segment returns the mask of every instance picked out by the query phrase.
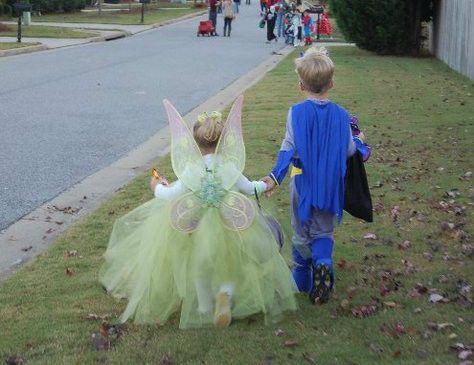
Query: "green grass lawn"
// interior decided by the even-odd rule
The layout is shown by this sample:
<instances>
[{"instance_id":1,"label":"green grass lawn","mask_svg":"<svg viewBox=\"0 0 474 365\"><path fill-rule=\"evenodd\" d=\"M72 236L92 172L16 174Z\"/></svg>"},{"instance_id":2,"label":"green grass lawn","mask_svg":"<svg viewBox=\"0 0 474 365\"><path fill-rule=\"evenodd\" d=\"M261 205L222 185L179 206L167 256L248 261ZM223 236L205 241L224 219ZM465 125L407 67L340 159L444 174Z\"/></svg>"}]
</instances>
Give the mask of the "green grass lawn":
<instances>
[{"instance_id":1,"label":"green grass lawn","mask_svg":"<svg viewBox=\"0 0 474 365\"><path fill-rule=\"evenodd\" d=\"M121 337L113 340L112 351L94 351L90 335L99 332L101 320L88 319L89 314L104 316L107 323L114 323L125 307L127 301L117 301L104 292L96 279L114 220L150 198L147 175L140 176L60 238L32 263L0 285L0 360L16 354L31 364L169 364L171 358L173 364L404 364L458 364L457 355L449 346L459 342L467 345L473 343L472 279L474 275L472 247L468 242L473 230L472 200L472 178L467 172L473 168L472 139L474 119L474 84L435 59L423 58L382 57L350 47L330 49L336 68L336 86L330 97L360 117L362 128L374 150L367 167L375 207L375 223L367 224L347 216L336 231L335 258L337 273L336 292L325 306L312 306L305 295L298 295L299 310L286 316L280 323L266 327L259 316L235 322L227 329L178 330L178 316L163 325L138 326L130 323ZM302 98L298 91L293 59L299 53L295 51L260 82L245 93L246 98L243 115L247 152L246 175L258 179L271 168L283 137L288 106ZM289 234L287 183L264 205L276 214ZM168 157L158 163L158 170L167 177L173 178ZM442 295L449 302L429 303L429 296L434 293ZM78 250L78 255L70 257L65 254L69 250ZM377 239L363 239L367 233L374 233ZM289 261L288 242L283 253Z\"/></svg>"},{"instance_id":2,"label":"green grass lawn","mask_svg":"<svg viewBox=\"0 0 474 365\"><path fill-rule=\"evenodd\" d=\"M96 13L88 13L80 12L60 14L47 14L40 17L38 16L33 17L32 21L41 22L67 22L90 23L119 24L141 24L141 14L140 9L134 8L131 13L127 11L119 12L103 12L101 16ZM157 8L153 7L146 11L144 24L154 24L177 18L182 16L195 13L204 10L190 7L181 8L175 5L170 4L166 4L167 9Z\"/></svg>"},{"instance_id":3,"label":"green grass lawn","mask_svg":"<svg viewBox=\"0 0 474 365\"><path fill-rule=\"evenodd\" d=\"M31 46L37 45L40 43L15 43L9 43L0 42L0 50L6 50L10 49L26 47Z\"/></svg>"},{"instance_id":4,"label":"green grass lawn","mask_svg":"<svg viewBox=\"0 0 474 365\"><path fill-rule=\"evenodd\" d=\"M98 33L87 31L82 31L71 29L72 28L55 27L36 25L32 25L28 26L22 26L22 36L25 37L53 38L88 38L98 36ZM5 25L8 29L4 31L0 31L0 36L4 36L17 37L17 25Z\"/></svg>"}]
</instances>

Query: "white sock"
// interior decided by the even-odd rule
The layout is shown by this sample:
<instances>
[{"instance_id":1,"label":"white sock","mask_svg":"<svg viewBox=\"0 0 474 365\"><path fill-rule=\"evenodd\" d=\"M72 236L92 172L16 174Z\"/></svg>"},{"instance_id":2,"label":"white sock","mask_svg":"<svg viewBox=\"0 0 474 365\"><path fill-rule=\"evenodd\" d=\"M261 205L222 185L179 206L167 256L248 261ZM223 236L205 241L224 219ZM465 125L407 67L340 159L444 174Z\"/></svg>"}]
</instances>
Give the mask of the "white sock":
<instances>
[{"instance_id":1,"label":"white sock","mask_svg":"<svg viewBox=\"0 0 474 365\"><path fill-rule=\"evenodd\" d=\"M232 283L226 283L222 285L221 286L219 292L222 293L224 293L230 296L232 296L234 291L235 285Z\"/></svg>"}]
</instances>

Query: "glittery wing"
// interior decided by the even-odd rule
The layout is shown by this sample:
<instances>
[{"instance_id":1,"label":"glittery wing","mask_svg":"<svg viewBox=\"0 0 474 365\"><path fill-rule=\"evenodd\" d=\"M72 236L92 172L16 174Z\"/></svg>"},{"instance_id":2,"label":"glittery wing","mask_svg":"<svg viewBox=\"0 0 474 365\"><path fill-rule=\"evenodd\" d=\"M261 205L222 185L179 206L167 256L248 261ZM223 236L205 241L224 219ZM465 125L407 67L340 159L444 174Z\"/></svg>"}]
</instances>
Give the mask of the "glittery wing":
<instances>
[{"instance_id":1,"label":"glittery wing","mask_svg":"<svg viewBox=\"0 0 474 365\"><path fill-rule=\"evenodd\" d=\"M189 192L178 198L171 205L170 217L171 225L177 230L186 233L190 233L196 230L198 226L203 213L204 207L201 200L195 193Z\"/></svg>"},{"instance_id":2,"label":"glittery wing","mask_svg":"<svg viewBox=\"0 0 474 365\"><path fill-rule=\"evenodd\" d=\"M214 168L218 178L221 181L223 189L228 190L235 184L243 170L245 165L245 148L242 133L241 122L241 118L243 99L243 95L241 95L235 101L230 111L228 116L216 149L216 156Z\"/></svg>"},{"instance_id":3,"label":"glittery wing","mask_svg":"<svg viewBox=\"0 0 474 365\"><path fill-rule=\"evenodd\" d=\"M247 197L240 193L232 191L230 191L221 199L220 210L220 214L225 227L233 231L239 231L247 229L251 225L255 218L256 213L254 205Z\"/></svg>"},{"instance_id":4,"label":"glittery wing","mask_svg":"<svg viewBox=\"0 0 474 365\"><path fill-rule=\"evenodd\" d=\"M163 102L168 117L171 134L171 159L173 169L176 175L184 184L188 188L193 191L199 190L201 183L201 178L204 176L206 169L201 153L193 137L192 133L187 125L184 121L179 113L169 101L165 99Z\"/></svg>"}]
</instances>

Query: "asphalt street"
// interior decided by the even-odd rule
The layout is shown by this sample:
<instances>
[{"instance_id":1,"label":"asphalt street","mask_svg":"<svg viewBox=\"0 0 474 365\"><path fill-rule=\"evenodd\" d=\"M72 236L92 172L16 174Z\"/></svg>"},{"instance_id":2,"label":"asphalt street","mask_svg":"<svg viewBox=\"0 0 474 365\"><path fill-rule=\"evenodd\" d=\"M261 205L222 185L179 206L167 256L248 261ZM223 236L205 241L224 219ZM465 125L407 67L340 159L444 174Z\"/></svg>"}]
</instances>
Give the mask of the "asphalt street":
<instances>
[{"instance_id":1,"label":"asphalt street","mask_svg":"<svg viewBox=\"0 0 474 365\"><path fill-rule=\"evenodd\" d=\"M161 101L164 97L171 100L183 114L197 106L263 61L276 51L284 46L283 42L265 44L267 30L258 28L258 6L255 1L251 6L243 5L233 24L232 37L197 37L196 33L199 17L135 35L128 38L0 59L0 229L4 229L28 213L88 176L115 161L145 141L167 123ZM222 35L223 18L219 14L217 31Z\"/></svg>"}]
</instances>

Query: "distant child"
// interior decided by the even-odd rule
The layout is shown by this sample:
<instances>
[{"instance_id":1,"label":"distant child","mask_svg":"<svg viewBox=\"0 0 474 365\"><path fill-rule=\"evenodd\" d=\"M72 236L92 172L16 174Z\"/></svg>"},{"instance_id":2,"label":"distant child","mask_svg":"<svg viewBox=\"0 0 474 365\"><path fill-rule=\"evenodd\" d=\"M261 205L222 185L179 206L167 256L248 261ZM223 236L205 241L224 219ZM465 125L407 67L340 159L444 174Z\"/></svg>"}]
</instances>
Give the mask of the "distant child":
<instances>
[{"instance_id":1,"label":"distant child","mask_svg":"<svg viewBox=\"0 0 474 365\"><path fill-rule=\"evenodd\" d=\"M155 198L140 206L115 222L105 256L106 262L100 274L100 281L113 296L128 298L128 304L121 318L121 322L131 318L137 323L159 324L167 320L174 312L181 311L180 328L215 326L219 328L228 326L233 318L243 318L256 313L263 313L266 322L274 322L284 311L296 309L294 294L296 286L287 265L279 252L278 244L267 222L268 216L263 216L254 200L247 197L264 192L267 185L261 181L250 181L242 174L245 164L245 150L241 126L241 113L243 97L239 97L232 108L225 124L220 113L205 113L199 116L191 131L176 110L168 101L164 101L170 125L172 166L178 180L170 185L165 178L158 176L152 178L150 185Z\"/></svg>"},{"instance_id":2,"label":"distant child","mask_svg":"<svg viewBox=\"0 0 474 365\"><path fill-rule=\"evenodd\" d=\"M313 23L313 20L309 14L309 10L305 10L303 14L303 20L302 20L304 28L305 45L310 45L312 44L311 37L311 31Z\"/></svg>"},{"instance_id":3,"label":"distant child","mask_svg":"<svg viewBox=\"0 0 474 365\"><path fill-rule=\"evenodd\" d=\"M300 45L301 41L301 15L298 9L293 10L293 15L291 18L291 30L290 30L293 35L293 43L294 47L296 47Z\"/></svg>"},{"instance_id":4,"label":"distant child","mask_svg":"<svg viewBox=\"0 0 474 365\"><path fill-rule=\"evenodd\" d=\"M324 49L309 49L303 57L295 60L297 72L299 76L299 86L306 96L306 100L291 107L288 112L286 131L276 164L269 176L263 178L270 190L281 184L292 163L290 187L292 237L293 275L300 291L309 293L311 302L327 303L334 284L334 268L332 259L334 223L342 220L344 204L344 180L346 173L346 159L355 152L356 146L351 135L350 116L346 110L328 99L328 94L333 85L334 64Z\"/></svg>"}]
</instances>

